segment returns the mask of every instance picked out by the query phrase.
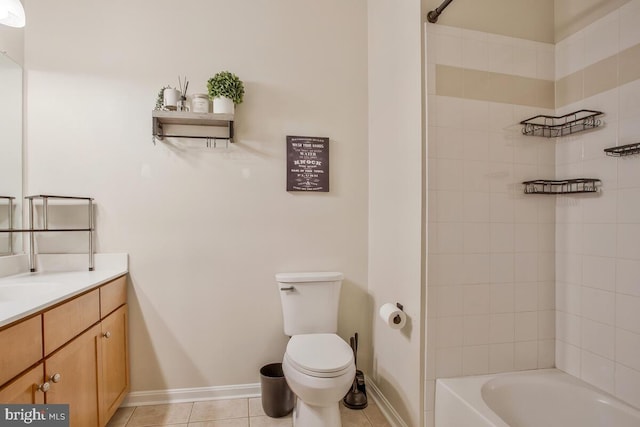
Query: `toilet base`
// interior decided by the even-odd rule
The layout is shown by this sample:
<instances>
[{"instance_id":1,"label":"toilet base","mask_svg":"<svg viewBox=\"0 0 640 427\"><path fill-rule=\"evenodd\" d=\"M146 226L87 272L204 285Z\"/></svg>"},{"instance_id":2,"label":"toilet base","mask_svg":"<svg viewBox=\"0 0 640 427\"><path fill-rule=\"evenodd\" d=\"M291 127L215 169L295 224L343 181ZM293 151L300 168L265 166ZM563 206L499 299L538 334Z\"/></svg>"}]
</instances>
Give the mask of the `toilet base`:
<instances>
[{"instance_id":1,"label":"toilet base","mask_svg":"<svg viewBox=\"0 0 640 427\"><path fill-rule=\"evenodd\" d=\"M338 402L329 406L323 407L308 405L297 397L293 413L293 427L342 427L339 406Z\"/></svg>"}]
</instances>

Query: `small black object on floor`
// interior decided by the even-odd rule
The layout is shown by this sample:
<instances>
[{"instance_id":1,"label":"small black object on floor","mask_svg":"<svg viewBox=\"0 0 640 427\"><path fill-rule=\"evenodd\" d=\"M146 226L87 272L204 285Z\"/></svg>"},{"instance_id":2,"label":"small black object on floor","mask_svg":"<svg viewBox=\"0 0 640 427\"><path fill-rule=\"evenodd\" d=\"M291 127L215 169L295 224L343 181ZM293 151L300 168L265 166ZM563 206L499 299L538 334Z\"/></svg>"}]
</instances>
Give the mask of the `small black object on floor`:
<instances>
[{"instance_id":1,"label":"small black object on floor","mask_svg":"<svg viewBox=\"0 0 640 427\"><path fill-rule=\"evenodd\" d=\"M277 418L285 416L293 410L295 400L295 396L287 384L282 367L282 363L271 363L260 368L261 386L261 393L262 407L266 415L273 418Z\"/></svg>"},{"instance_id":2,"label":"small black object on floor","mask_svg":"<svg viewBox=\"0 0 640 427\"><path fill-rule=\"evenodd\" d=\"M352 409L362 409L366 408L368 404L364 376L363 372L356 369L356 375L355 375L352 387L343 399L343 402L346 407ZM358 333L356 332L354 337L350 338L351 347L354 353L354 363L357 365Z\"/></svg>"}]
</instances>

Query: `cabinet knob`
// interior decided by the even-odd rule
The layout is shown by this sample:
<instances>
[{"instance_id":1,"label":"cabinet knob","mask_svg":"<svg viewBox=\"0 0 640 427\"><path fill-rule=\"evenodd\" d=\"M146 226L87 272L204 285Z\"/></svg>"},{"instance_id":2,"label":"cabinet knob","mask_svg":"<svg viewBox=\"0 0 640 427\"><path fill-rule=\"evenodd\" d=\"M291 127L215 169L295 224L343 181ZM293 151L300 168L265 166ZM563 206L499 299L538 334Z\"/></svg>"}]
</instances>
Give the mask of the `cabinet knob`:
<instances>
[{"instance_id":1,"label":"cabinet knob","mask_svg":"<svg viewBox=\"0 0 640 427\"><path fill-rule=\"evenodd\" d=\"M50 377L50 379L53 383L57 383L60 382L61 378L61 374L57 373Z\"/></svg>"},{"instance_id":2,"label":"cabinet knob","mask_svg":"<svg viewBox=\"0 0 640 427\"><path fill-rule=\"evenodd\" d=\"M108 339L109 338L111 337L111 333L108 331L104 333L103 336Z\"/></svg>"},{"instance_id":3,"label":"cabinet knob","mask_svg":"<svg viewBox=\"0 0 640 427\"><path fill-rule=\"evenodd\" d=\"M46 393L50 388L50 384L47 382L44 383L38 386L38 390L44 393Z\"/></svg>"}]
</instances>

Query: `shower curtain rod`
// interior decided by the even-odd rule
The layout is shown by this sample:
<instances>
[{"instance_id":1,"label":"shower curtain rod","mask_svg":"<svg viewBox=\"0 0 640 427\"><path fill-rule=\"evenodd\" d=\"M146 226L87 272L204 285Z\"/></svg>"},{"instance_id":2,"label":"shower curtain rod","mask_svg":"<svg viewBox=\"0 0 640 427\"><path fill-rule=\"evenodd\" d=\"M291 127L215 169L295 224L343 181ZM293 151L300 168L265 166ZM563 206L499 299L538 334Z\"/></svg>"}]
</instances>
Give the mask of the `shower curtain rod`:
<instances>
[{"instance_id":1,"label":"shower curtain rod","mask_svg":"<svg viewBox=\"0 0 640 427\"><path fill-rule=\"evenodd\" d=\"M434 10L430 11L427 15L427 18L428 22L432 23L436 23L437 22L440 15L453 0L445 0L441 5Z\"/></svg>"}]
</instances>

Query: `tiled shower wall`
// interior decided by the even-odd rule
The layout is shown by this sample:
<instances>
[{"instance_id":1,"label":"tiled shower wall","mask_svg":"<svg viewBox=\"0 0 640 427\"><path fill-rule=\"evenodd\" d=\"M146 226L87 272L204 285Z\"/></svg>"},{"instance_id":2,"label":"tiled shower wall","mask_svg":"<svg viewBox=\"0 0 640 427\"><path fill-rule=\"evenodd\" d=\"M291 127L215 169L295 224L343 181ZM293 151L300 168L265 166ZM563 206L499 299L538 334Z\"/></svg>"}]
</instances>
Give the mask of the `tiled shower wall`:
<instances>
[{"instance_id":1,"label":"tiled shower wall","mask_svg":"<svg viewBox=\"0 0 640 427\"><path fill-rule=\"evenodd\" d=\"M434 378L556 366L605 390L634 405L640 406L640 155L618 158L604 156L604 147L640 142L640 23L640 0L634 0L554 46L438 25L427 25L426 45L428 102L428 242L426 388L425 403L427 427L433 424ZM593 131L554 140L522 136L517 122L540 113L563 114L583 108L603 110L605 126ZM520 182L531 178L564 178L591 177L603 180L599 195L552 196L525 196Z\"/></svg>"},{"instance_id":2,"label":"tiled shower wall","mask_svg":"<svg viewBox=\"0 0 640 427\"><path fill-rule=\"evenodd\" d=\"M557 112L563 114L583 108L604 111L604 126L594 131L556 140L556 172L558 177L594 177L602 180L601 192L596 197L558 197L557 202L556 229L557 325L556 362L558 367L636 406L640 406L640 155L620 158L607 157L602 150L607 147L640 142L640 0L634 0L556 45Z\"/></svg>"},{"instance_id":3,"label":"tiled shower wall","mask_svg":"<svg viewBox=\"0 0 640 427\"><path fill-rule=\"evenodd\" d=\"M435 378L550 367L554 366L555 336L554 288L555 272L555 198L525 195L520 181L540 178L553 178L555 171L555 146L551 141L523 136L517 123L530 116L554 112L554 45L546 44L439 25L427 25L428 126L428 233L426 417L427 425L432 424Z\"/></svg>"}]
</instances>

